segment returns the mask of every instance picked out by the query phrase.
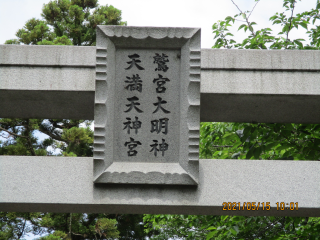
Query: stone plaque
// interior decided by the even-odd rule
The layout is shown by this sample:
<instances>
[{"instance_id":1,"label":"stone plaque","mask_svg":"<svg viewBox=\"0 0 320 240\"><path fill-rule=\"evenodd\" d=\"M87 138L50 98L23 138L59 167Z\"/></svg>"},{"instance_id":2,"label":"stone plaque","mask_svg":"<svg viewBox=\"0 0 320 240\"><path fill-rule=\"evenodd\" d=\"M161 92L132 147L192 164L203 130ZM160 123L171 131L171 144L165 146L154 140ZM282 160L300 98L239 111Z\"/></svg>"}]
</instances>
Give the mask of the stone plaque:
<instances>
[{"instance_id":1,"label":"stone plaque","mask_svg":"<svg viewBox=\"0 0 320 240\"><path fill-rule=\"evenodd\" d=\"M200 29L192 28L162 28L140 27L110 26L98 26L97 32L95 113L94 148L94 183L123 184L161 184L184 185L197 185L198 179L200 108Z\"/></svg>"}]
</instances>

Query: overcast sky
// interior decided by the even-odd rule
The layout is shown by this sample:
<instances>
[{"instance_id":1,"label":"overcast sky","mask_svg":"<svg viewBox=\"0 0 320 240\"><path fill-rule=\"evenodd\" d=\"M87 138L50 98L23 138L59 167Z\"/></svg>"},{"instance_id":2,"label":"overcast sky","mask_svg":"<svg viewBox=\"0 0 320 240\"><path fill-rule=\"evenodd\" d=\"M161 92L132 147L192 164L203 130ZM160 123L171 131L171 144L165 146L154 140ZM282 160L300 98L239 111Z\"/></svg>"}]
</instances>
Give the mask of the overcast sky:
<instances>
[{"instance_id":1,"label":"overcast sky","mask_svg":"<svg viewBox=\"0 0 320 240\"><path fill-rule=\"evenodd\" d=\"M145 0L100 0L98 4L103 5L108 4L122 10L123 21L127 21L128 26L161 26L184 27L200 27L202 32L202 48L211 48L214 43L213 36L211 28L213 24L219 20L223 20L227 16L233 16L239 12L231 0L163 0L159 1ZM40 14L43 4L48 3L50 0L0 0L0 44L3 44L6 40L14 38L17 30L22 27L28 19L34 18L41 18ZM282 11L283 0L261 0L257 5L250 19L258 24L259 28L272 26L268 20L271 15L278 11ZM255 4L255 0L233 0L242 11L251 10ZM297 12L308 10L315 7L316 0L303 0L297 4ZM241 40L244 35L241 31L234 30L235 38ZM291 37L299 36L298 32Z\"/></svg>"}]
</instances>

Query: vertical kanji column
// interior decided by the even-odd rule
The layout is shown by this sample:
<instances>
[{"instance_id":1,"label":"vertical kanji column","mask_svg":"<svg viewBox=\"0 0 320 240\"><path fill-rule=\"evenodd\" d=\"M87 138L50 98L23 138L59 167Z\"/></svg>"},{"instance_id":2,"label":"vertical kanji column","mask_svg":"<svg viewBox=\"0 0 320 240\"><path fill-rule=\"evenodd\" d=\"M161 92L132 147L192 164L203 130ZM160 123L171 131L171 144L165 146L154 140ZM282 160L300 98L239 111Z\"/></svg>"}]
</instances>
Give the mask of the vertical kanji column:
<instances>
[{"instance_id":1,"label":"vertical kanji column","mask_svg":"<svg viewBox=\"0 0 320 240\"><path fill-rule=\"evenodd\" d=\"M99 26L97 32L97 48L106 51L106 62L104 69L99 62L101 57L97 55L96 106L95 113L95 127L94 172L94 179L95 183L118 184L152 184L197 185L198 171L198 156L200 92L200 29L186 28L155 28L112 26ZM102 75L106 78L102 85L100 79Z\"/></svg>"}]
</instances>

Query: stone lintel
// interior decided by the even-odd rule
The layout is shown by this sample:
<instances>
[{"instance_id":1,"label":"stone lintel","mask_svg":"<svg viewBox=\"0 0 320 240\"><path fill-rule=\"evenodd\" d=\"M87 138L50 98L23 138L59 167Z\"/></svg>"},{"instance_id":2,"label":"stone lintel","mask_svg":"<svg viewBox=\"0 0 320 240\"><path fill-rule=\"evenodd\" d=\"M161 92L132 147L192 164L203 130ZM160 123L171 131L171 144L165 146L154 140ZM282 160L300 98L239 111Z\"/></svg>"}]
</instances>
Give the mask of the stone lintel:
<instances>
[{"instance_id":1,"label":"stone lintel","mask_svg":"<svg viewBox=\"0 0 320 240\"><path fill-rule=\"evenodd\" d=\"M0 156L0 211L42 212L84 212L125 213L139 214L143 213L164 214L191 214L265 216L283 216L320 217L320 211L320 180L320 166L317 161L251 160L221 160L199 159L199 182L198 187L149 185L123 185L93 184L92 180L93 158L47 157ZM260 202L260 209L256 211L241 210L237 211L223 211L223 202ZM298 210L277 210L277 202L294 203L298 202ZM270 202L271 210L261 209L262 203Z\"/></svg>"},{"instance_id":2,"label":"stone lintel","mask_svg":"<svg viewBox=\"0 0 320 240\"><path fill-rule=\"evenodd\" d=\"M320 115L320 87L318 74L320 70L319 51L293 50L288 51L272 50L241 50L201 49L201 102L200 121L205 122L257 122L300 123L319 123ZM96 47L52 46L32 46L0 45L0 117L41 118L54 118L93 119L94 115L93 110L94 106L96 51ZM34 70L38 70L40 75L33 74ZM85 74L77 74L80 70Z\"/></svg>"}]
</instances>

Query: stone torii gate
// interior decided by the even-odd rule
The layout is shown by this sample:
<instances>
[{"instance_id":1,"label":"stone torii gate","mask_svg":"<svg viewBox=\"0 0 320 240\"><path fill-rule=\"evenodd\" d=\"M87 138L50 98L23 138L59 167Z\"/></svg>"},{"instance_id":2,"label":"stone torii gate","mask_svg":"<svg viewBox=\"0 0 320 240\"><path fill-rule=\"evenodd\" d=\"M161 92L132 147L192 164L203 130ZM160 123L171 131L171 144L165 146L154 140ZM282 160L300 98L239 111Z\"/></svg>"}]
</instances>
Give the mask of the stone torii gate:
<instances>
[{"instance_id":1,"label":"stone torii gate","mask_svg":"<svg viewBox=\"0 0 320 240\"><path fill-rule=\"evenodd\" d=\"M282 123L320 123L320 51L280 51L200 49L200 30L185 28L157 28L100 26L97 35L97 47L53 46L30 46L0 45L0 118L40 118L95 119L95 158L4 156L0 156L0 211L16 211L140 213L233 215L308 216L320 216L320 166L318 161L286 161L197 159L199 120L203 122L259 122ZM140 136L142 140L160 136L169 142L168 154L160 151L154 160L149 161L149 143L141 143L141 148L146 147L146 153L123 150L126 131L119 127L124 126L120 120L127 117L131 119L136 115L125 115L129 97L133 96L147 101L138 106L146 115L137 115L141 120L141 132L147 121L153 120L156 102L149 102L157 95L148 92L157 88L158 101L167 99L167 116L165 111L157 117L168 120L168 131L146 131L140 135L131 133L130 137ZM257 203L271 203L269 208L232 210L224 210L223 202ZM122 88L125 80L130 81L139 74L142 80L142 92ZM289 203L298 203L299 209L288 210ZM287 207L283 210L277 210L277 203L283 202ZM162 65L155 65L158 56L162 56ZM157 85L155 76L164 81ZM141 159L133 160L140 155Z\"/></svg>"}]
</instances>

